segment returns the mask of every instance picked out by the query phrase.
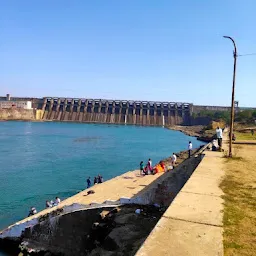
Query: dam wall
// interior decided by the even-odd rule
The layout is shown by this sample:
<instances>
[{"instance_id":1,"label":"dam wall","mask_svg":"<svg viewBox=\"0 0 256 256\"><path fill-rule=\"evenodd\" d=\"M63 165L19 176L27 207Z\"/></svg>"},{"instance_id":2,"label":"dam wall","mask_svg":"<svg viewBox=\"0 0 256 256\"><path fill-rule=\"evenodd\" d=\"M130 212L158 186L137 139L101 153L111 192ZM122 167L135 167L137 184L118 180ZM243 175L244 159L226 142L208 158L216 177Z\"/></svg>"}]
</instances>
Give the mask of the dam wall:
<instances>
[{"instance_id":1,"label":"dam wall","mask_svg":"<svg viewBox=\"0 0 256 256\"><path fill-rule=\"evenodd\" d=\"M200 116L200 112L211 111L230 111L230 107L222 106L206 106L194 105L190 103L172 102L137 101L127 100L88 99L82 98L71 98L49 97L40 98L22 97L11 97L9 94L5 97L0 97L0 101L5 102L30 102L31 106L35 111L34 116L30 116L21 109L16 108L15 114L7 114L5 110L1 116L0 114L0 119L19 119L27 120L58 121L74 122L95 123L120 124L125 124L151 126L195 125L208 125L211 120L209 117ZM235 103L235 111L240 111L244 109L238 107L238 102ZM11 110L6 111L10 113Z\"/></svg>"},{"instance_id":2,"label":"dam wall","mask_svg":"<svg viewBox=\"0 0 256 256\"><path fill-rule=\"evenodd\" d=\"M125 124L153 126L159 126L180 124L189 125L190 123L191 109L191 104L185 103L157 102L135 101L91 99L78 99L56 98L44 98L44 99L32 102L37 109L43 110L43 120L62 121L67 121L93 123Z\"/></svg>"},{"instance_id":3,"label":"dam wall","mask_svg":"<svg viewBox=\"0 0 256 256\"><path fill-rule=\"evenodd\" d=\"M212 111L214 112L219 111L223 112L221 111L230 111L231 108L226 106L209 106L197 105L193 105L192 112L193 113L197 114L203 111ZM240 110L239 109L238 106L235 106L236 111Z\"/></svg>"}]
</instances>

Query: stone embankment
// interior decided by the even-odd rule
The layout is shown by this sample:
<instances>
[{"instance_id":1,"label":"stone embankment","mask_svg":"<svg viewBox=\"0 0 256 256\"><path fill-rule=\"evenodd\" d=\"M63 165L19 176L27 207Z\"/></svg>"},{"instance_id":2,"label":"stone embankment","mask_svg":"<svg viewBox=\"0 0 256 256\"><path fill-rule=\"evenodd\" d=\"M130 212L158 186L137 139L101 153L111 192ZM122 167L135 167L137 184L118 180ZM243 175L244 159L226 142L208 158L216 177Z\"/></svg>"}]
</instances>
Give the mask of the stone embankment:
<instances>
[{"instance_id":1,"label":"stone embankment","mask_svg":"<svg viewBox=\"0 0 256 256\"><path fill-rule=\"evenodd\" d=\"M93 193L89 195L87 190L63 201L59 206L42 211L35 215L16 223L0 233L0 239L2 247L11 243L21 244L25 251L43 252L52 253L50 255L56 255L59 251L64 255L82 255L88 249L87 255L112 255L117 252L127 251L129 255L134 255L145 239L165 210L173 200L201 161L201 153L198 154L186 160L170 172L153 175L141 176L138 170L126 173L120 176L93 187ZM122 227L118 221L116 221L116 217L123 219L124 222L130 223L127 214L120 214L128 211L127 204L143 210L137 217L134 210L129 216L134 220L142 218L144 213L146 220L152 224L147 232L140 232L129 224ZM84 247L86 236L92 237L93 229L97 233L99 227L104 229L105 236L99 240L95 238L92 242L94 248ZM119 215L114 216L113 222L98 220L99 214L105 211L111 212L112 210L120 212ZM120 240L120 236L113 235L113 231L115 235L120 232L124 235L130 232L131 237L127 238L128 244ZM96 247L103 252L101 254L93 254ZM74 224L74 219L79 219L84 219L83 226L79 221ZM112 248L106 242L111 240ZM76 250L71 249L76 246ZM77 218L74 216L81 216Z\"/></svg>"},{"instance_id":2,"label":"stone embankment","mask_svg":"<svg viewBox=\"0 0 256 256\"><path fill-rule=\"evenodd\" d=\"M36 118L36 114L35 110L31 109L0 109L0 120L35 120Z\"/></svg>"}]
</instances>

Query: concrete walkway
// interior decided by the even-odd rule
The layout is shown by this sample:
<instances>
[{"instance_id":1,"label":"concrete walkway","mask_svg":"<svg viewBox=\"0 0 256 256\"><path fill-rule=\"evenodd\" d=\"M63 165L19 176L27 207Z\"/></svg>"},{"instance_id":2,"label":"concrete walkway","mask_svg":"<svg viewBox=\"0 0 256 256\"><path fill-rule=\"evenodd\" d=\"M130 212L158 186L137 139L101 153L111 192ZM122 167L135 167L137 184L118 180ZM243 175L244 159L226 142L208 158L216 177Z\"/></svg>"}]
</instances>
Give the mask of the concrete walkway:
<instances>
[{"instance_id":1,"label":"concrete walkway","mask_svg":"<svg viewBox=\"0 0 256 256\"><path fill-rule=\"evenodd\" d=\"M222 229L223 207L223 200L221 197L223 193L219 185L224 174L223 169L223 153L219 152L205 151L205 156L193 174L172 203L151 233L136 255L141 256L169 255L172 256L210 256L223 255Z\"/></svg>"}]
</instances>

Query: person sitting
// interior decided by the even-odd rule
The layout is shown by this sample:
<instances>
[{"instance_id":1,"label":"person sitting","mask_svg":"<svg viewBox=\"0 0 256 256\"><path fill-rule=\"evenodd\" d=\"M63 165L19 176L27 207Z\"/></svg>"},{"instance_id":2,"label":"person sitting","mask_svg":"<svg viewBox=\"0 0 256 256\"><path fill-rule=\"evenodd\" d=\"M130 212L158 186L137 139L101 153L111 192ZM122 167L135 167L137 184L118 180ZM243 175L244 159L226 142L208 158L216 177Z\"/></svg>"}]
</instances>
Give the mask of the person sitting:
<instances>
[{"instance_id":1,"label":"person sitting","mask_svg":"<svg viewBox=\"0 0 256 256\"><path fill-rule=\"evenodd\" d=\"M61 201L59 197L56 197L56 199L54 205L57 206Z\"/></svg>"},{"instance_id":2,"label":"person sitting","mask_svg":"<svg viewBox=\"0 0 256 256\"><path fill-rule=\"evenodd\" d=\"M36 214L37 212L36 208L35 207L31 207L30 211L29 212L28 217L29 217Z\"/></svg>"},{"instance_id":3,"label":"person sitting","mask_svg":"<svg viewBox=\"0 0 256 256\"><path fill-rule=\"evenodd\" d=\"M168 172L174 169L174 166L171 164L167 165L166 166L166 171Z\"/></svg>"},{"instance_id":4,"label":"person sitting","mask_svg":"<svg viewBox=\"0 0 256 256\"><path fill-rule=\"evenodd\" d=\"M236 137L234 133L232 135L232 140L235 141L236 139Z\"/></svg>"},{"instance_id":5,"label":"person sitting","mask_svg":"<svg viewBox=\"0 0 256 256\"><path fill-rule=\"evenodd\" d=\"M164 172L165 170L165 166L164 162L160 161L162 162L159 163L163 170Z\"/></svg>"},{"instance_id":6,"label":"person sitting","mask_svg":"<svg viewBox=\"0 0 256 256\"><path fill-rule=\"evenodd\" d=\"M218 143L216 139L215 138L212 142L212 151L217 151L218 147Z\"/></svg>"},{"instance_id":7,"label":"person sitting","mask_svg":"<svg viewBox=\"0 0 256 256\"><path fill-rule=\"evenodd\" d=\"M97 184L98 184L98 180L97 177L94 177L94 185Z\"/></svg>"},{"instance_id":8,"label":"person sitting","mask_svg":"<svg viewBox=\"0 0 256 256\"><path fill-rule=\"evenodd\" d=\"M151 174L150 173L150 171L148 165L144 168L143 173L145 175Z\"/></svg>"},{"instance_id":9,"label":"person sitting","mask_svg":"<svg viewBox=\"0 0 256 256\"><path fill-rule=\"evenodd\" d=\"M153 174L164 172L165 172L165 165L162 161L156 165L153 169Z\"/></svg>"},{"instance_id":10,"label":"person sitting","mask_svg":"<svg viewBox=\"0 0 256 256\"><path fill-rule=\"evenodd\" d=\"M46 201L46 208L51 208L52 207L52 203L51 203L48 201Z\"/></svg>"},{"instance_id":11,"label":"person sitting","mask_svg":"<svg viewBox=\"0 0 256 256\"><path fill-rule=\"evenodd\" d=\"M98 178L98 183L103 183L103 178L99 173L97 180Z\"/></svg>"}]
</instances>

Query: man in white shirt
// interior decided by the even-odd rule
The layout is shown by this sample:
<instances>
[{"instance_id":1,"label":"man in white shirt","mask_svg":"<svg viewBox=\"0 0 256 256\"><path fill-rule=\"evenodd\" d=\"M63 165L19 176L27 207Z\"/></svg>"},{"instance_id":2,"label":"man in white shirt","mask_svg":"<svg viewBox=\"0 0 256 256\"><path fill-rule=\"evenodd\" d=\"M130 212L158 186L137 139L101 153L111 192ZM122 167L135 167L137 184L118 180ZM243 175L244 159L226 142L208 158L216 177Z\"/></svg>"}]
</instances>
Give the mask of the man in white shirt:
<instances>
[{"instance_id":1,"label":"man in white shirt","mask_svg":"<svg viewBox=\"0 0 256 256\"><path fill-rule=\"evenodd\" d=\"M188 151L189 159L191 156L192 147L192 143L190 140L189 142L188 147Z\"/></svg>"},{"instance_id":2,"label":"man in white shirt","mask_svg":"<svg viewBox=\"0 0 256 256\"><path fill-rule=\"evenodd\" d=\"M176 162L177 158L177 156L175 154L174 152L171 158L172 162L172 166L174 166Z\"/></svg>"},{"instance_id":3,"label":"man in white shirt","mask_svg":"<svg viewBox=\"0 0 256 256\"><path fill-rule=\"evenodd\" d=\"M222 129L219 127L217 127L216 131L217 141L218 139L218 144L221 149L222 145Z\"/></svg>"},{"instance_id":4,"label":"man in white shirt","mask_svg":"<svg viewBox=\"0 0 256 256\"><path fill-rule=\"evenodd\" d=\"M56 197L55 204L56 205L57 205L61 202L60 198Z\"/></svg>"}]
</instances>

